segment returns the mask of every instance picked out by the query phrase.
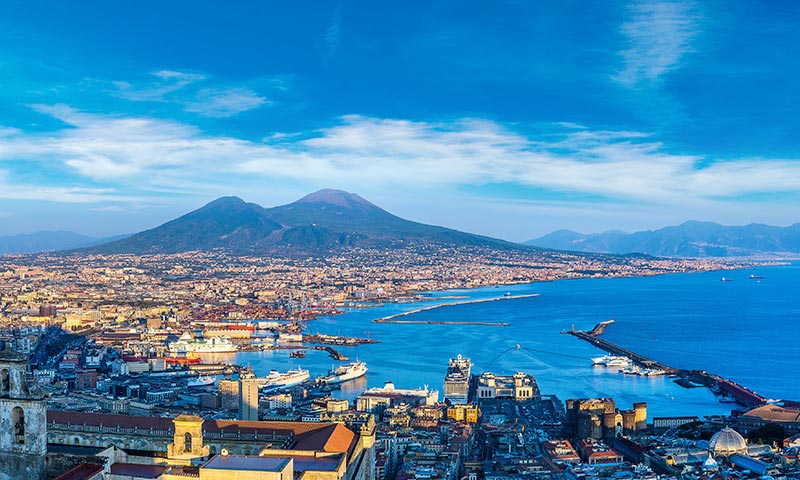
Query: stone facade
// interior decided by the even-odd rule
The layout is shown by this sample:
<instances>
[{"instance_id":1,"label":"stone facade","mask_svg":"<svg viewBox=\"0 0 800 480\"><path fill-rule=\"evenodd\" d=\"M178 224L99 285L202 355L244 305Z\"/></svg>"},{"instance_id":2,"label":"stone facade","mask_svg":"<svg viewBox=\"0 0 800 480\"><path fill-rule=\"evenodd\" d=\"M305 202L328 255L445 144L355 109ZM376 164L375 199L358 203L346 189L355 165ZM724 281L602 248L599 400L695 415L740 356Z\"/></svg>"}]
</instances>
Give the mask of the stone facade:
<instances>
[{"instance_id":1,"label":"stone facade","mask_svg":"<svg viewBox=\"0 0 800 480\"><path fill-rule=\"evenodd\" d=\"M47 450L46 437L46 409L44 400L35 385L29 385L27 378L27 359L23 356L7 350L0 353L0 480L22 479L35 480L43 478L45 471L45 459Z\"/></svg>"}]
</instances>

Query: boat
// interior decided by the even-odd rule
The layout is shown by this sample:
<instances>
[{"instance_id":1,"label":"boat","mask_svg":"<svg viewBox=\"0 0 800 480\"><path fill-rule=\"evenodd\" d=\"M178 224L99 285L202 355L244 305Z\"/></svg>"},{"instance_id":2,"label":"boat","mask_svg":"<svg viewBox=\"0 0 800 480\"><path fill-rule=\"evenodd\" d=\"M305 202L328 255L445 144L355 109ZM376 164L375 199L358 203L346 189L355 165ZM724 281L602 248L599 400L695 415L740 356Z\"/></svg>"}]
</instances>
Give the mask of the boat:
<instances>
[{"instance_id":1,"label":"boat","mask_svg":"<svg viewBox=\"0 0 800 480\"><path fill-rule=\"evenodd\" d=\"M235 352L239 349L231 342L230 338L224 337L198 338L193 338L189 332L186 332L175 342L170 343L169 350L172 353L185 353L189 352L200 353L222 353Z\"/></svg>"},{"instance_id":2,"label":"boat","mask_svg":"<svg viewBox=\"0 0 800 480\"><path fill-rule=\"evenodd\" d=\"M216 379L212 376L199 376L193 379L188 382L187 387L203 387L213 385Z\"/></svg>"},{"instance_id":3,"label":"boat","mask_svg":"<svg viewBox=\"0 0 800 480\"><path fill-rule=\"evenodd\" d=\"M449 359L448 368L444 380L444 393L445 399L449 400L452 404L466 404L468 399L469 386L471 369L472 365L469 358L463 358L460 354L455 358Z\"/></svg>"},{"instance_id":4,"label":"boat","mask_svg":"<svg viewBox=\"0 0 800 480\"><path fill-rule=\"evenodd\" d=\"M721 280L721 282L732 282L733 280L732 278L722 277Z\"/></svg>"},{"instance_id":5,"label":"boat","mask_svg":"<svg viewBox=\"0 0 800 480\"><path fill-rule=\"evenodd\" d=\"M336 384L364 376L367 370L366 362L356 361L348 364L339 366L329 371L327 375L317 379L317 383L332 384Z\"/></svg>"},{"instance_id":6,"label":"boat","mask_svg":"<svg viewBox=\"0 0 800 480\"><path fill-rule=\"evenodd\" d=\"M305 358L307 353L303 350L295 350L291 352L290 353L290 357L293 358Z\"/></svg>"},{"instance_id":7,"label":"boat","mask_svg":"<svg viewBox=\"0 0 800 480\"><path fill-rule=\"evenodd\" d=\"M748 277L751 279L764 279L765 277L763 276L752 274Z\"/></svg>"},{"instance_id":8,"label":"boat","mask_svg":"<svg viewBox=\"0 0 800 480\"><path fill-rule=\"evenodd\" d=\"M593 364L596 365L603 365L609 367L626 367L632 365L632 360L625 356L605 355L607 356L592 358Z\"/></svg>"},{"instance_id":9,"label":"boat","mask_svg":"<svg viewBox=\"0 0 800 480\"><path fill-rule=\"evenodd\" d=\"M513 295L509 292L506 292L504 295L504 297L510 297Z\"/></svg>"},{"instance_id":10,"label":"boat","mask_svg":"<svg viewBox=\"0 0 800 480\"><path fill-rule=\"evenodd\" d=\"M259 377L259 387L266 390L271 390L290 387L301 384L310 378L309 370L298 368L296 369L291 369L286 372L281 372L274 370L270 371L266 377Z\"/></svg>"}]
</instances>

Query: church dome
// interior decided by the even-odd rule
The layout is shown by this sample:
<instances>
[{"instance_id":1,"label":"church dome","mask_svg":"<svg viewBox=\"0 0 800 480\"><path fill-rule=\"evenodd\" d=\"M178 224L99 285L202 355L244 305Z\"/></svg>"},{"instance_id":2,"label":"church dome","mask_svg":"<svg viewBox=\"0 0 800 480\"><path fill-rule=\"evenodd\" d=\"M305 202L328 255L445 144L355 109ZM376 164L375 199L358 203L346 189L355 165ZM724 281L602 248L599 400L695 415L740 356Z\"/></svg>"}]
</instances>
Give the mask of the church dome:
<instances>
[{"instance_id":1,"label":"church dome","mask_svg":"<svg viewBox=\"0 0 800 480\"><path fill-rule=\"evenodd\" d=\"M715 456L724 456L726 457L735 453L747 453L747 447L745 439L737 432L730 428L726 427L715 434L711 439L709 443L709 448Z\"/></svg>"},{"instance_id":2,"label":"church dome","mask_svg":"<svg viewBox=\"0 0 800 480\"><path fill-rule=\"evenodd\" d=\"M704 471L715 471L719 469L718 464L713 458L710 453L708 457L705 461L704 460L702 467Z\"/></svg>"}]
</instances>

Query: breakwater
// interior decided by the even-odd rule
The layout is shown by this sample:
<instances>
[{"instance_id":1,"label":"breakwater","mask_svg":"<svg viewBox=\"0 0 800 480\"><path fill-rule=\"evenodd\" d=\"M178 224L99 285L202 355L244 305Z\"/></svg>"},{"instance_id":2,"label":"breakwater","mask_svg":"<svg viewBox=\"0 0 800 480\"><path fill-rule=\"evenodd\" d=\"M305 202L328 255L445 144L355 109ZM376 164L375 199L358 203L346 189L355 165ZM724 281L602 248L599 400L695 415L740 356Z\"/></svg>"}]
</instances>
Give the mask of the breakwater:
<instances>
[{"instance_id":1,"label":"breakwater","mask_svg":"<svg viewBox=\"0 0 800 480\"><path fill-rule=\"evenodd\" d=\"M450 307L483 303L535 297L539 295L538 293L498 297L484 299L478 299L446 303L424 307L413 310L392 315L373 320L374 323L413 324L438 324L461 325L505 326L510 324L503 322L469 321L450 320L446 321L410 320L401 318L404 317L446 307Z\"/></svg>"},{"instance_id":2,"label":"breakwater","mask_svg":"<svg viewBox=\"0 0 800 480\"><path fill-rule=\"evenodd\" d=\"M749 389L726 378L701 370L689 370L674 368L607 341L598 337L614 321L606 321L598 324L590 331L575 330L574 326L570 331L561 332L572 335L614 355L621 355L629 358L636 364L643 367L663 370L666 374L677 378L676 383L687 388L695 386L704 386L717 393L733 399L740 405L750 408L756 407L767 402L766 398Z\"/></svg>"}]
</instances>

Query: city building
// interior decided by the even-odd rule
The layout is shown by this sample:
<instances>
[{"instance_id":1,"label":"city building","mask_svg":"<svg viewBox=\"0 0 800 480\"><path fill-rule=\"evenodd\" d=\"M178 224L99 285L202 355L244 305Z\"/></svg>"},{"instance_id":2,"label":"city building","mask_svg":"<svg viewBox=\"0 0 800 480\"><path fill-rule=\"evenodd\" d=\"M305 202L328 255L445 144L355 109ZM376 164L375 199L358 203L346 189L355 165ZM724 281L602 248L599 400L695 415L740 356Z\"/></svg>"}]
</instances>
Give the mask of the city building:
<instances>
[{"instance_id":1,"label":"city building","mask_svg":"<svg viewBox=\"0 0 800 480\"><path fill-rule=\"evenodd\" d=\"M529 400L540 400L541 396L534 376L519 372L511 376L499 376L489 372L485 372L478 377L477 388L477 394L478 400L498 398L508 398L520 401Z\"/></svg>"},{"instance_id":2,"label":"city building","mask_svg":"<svg viewBox=\"0 0 800 480\"><path fill-rule=\"evenodd\" d=\"M35 384L28 385L27 377L28 357L7 348L0 352L0 480L14 480L21 479L36 480L44 478L47 447L45 433L46 411L45 401Z\"/></svg>"},{"instance_id":3,"label":"city building","mask_svg":"<svg viewBox=\"0 0 800 480\"><path fill-rule=\"evenodd\" d=\"M242 374L239 380L239 416L240 420L255 421L259 420L259 379L253 374L248 375Z\"/></svg>"}]
</instances>

